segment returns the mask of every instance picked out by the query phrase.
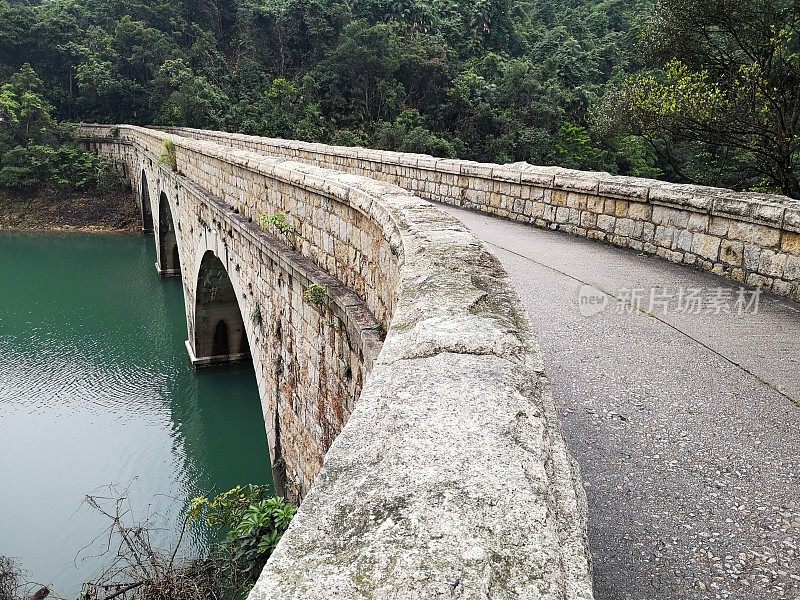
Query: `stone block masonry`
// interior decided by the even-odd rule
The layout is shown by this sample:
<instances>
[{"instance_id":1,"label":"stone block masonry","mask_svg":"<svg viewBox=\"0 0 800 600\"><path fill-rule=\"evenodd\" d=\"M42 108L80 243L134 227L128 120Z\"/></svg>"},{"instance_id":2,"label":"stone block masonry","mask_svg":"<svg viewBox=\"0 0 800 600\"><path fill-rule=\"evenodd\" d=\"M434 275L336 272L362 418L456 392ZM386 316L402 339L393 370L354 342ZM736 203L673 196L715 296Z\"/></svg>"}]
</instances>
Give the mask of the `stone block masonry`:
<instances>
[{"instance_id":1,"label":"stone block masonry","mask_svg":"<svg viewBox=\"0 0 800 600\"><path fill-rule=\"evenodd\" d=\"M586 503L578 471L565 443L528 318L506 274L485 246L457 221L400 187L292 160L139 127L80 126L79 134L88 146L121 162L153 218L160 267L168 264L173 237L186 300L190 350L215 360L250 353L255 367L273 462L285 467L287 488L304 498L296 516L264 570L249 598L343 599L524 598L587 600L592 598L591 565L586 534ZM290 234L263 231L255 224L261 214L285 214ZM310 282L328 285L328 300L314 307L302 298ZM157 163L165 138L175 142L176 171Z\"/></svg>"},{"instance_id":2,"label":"stone block masonry","mask_svg":"<svg viewBox=\"0 0 800 600\"><path fill-rule=\"evenodd\" d=\"M734 192L729 190L578 171L518 163L503 165L435 158L431 156L328 145L180 128L171 131L195 138L213 140L233 147L248 148L274 156L283 156L390 182L425 198L602 241L703 269L740 283L755 286L800 302L800 202L783 196Z\"/></svg>"}]
</instances>

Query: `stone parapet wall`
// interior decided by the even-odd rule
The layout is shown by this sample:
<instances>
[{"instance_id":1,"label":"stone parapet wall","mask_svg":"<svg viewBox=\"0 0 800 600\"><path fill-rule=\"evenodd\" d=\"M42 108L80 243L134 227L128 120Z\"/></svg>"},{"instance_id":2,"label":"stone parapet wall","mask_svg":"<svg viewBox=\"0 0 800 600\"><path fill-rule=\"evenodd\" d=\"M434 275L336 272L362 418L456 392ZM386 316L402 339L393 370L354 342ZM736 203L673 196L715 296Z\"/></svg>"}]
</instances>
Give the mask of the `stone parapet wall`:
<instances>
[{"instance_id":1,"label":"stone parapet wall","mask_svg":"<svg viewBox=\"0 0 800 600\"><path fill-rule=\"evenodd\" d=\"M591 567L586 532L586 503L578 469L566 446L527 315L506 273L485 246L458 222L407 191L388 184L292 161L135 127L82 126L78 132L91 147L125 161L133 179L142 168L177 199L172 208L184 254L195 247L195 257L211 249L223 258L236 288L255 292L240 294L240 306L246 315L255 302L273 302L282 322L305 321L293 344L318 344L319 367L332 367L337 349L296 294L287 294L279 281L302 260L324 271L345 298L349 289L357 302L340 302L344 311L367 310L387 333L351 413L324 457L324 464L250 596L251 600L274 598L320 599L381 598L530 598L579 600L592 598ZM295 219L295 236L270 236L253 225L259 214L279 210ZM263 401L274 367L268 349L275 337L266 337L252 353ZM177 173L153 163L167 137L176 143ZM299 411L293 421L313 432L326 408ZM191 258L180 256L188 311L193 287ZM288 398L277 396L277 414L294 409ZM251 347L262 333L246 323ZM289 264L280 251L281 245L298 258ZM266 239L273 241L274 254L265 253ZM268 427L273 413L264 409Z\"/></svg>"},{"instance_id":2,"label":"stone parapet wall","mask_svg":"<svg viewBox=\"0 0 800 600\"><path fill-rule=\"evenodd\" d=\"M178 172L182 173L250 221L255 222L263 215L284 214L294 233L283 236L288 245L313 261L359 295L382 325L387 326L396 296L397 253L400 247L387 217L379 206L373 206L370 196L358 188L361 178L354 178L344 173L332 174L323 182L318 168L242 150L231 150L218 144L167 135L159 131L123 125L119 130L119 140L124 141L133 137L157 157L162 153L164 140L169 139L175 144ZM372 276L377 273L383 274L379 279Z\"/></svg>"},{"instance_id":3,"label":"stone parapet wall","mask_svg":"<svg viewBox=\"0 0 800 600\"><path fill-rule=\"evenodd\" d=\"M179 128L174 133L236 147L249 148L269 155L288 157L390 182L423 197L543 227L557 229L687 264L800 301L800 201L777 195L734 192L730 190L584 172L519 163L503 165L435 158L430 156L327 145Z\"/></svg>"},{"instance_id":4,"label":"stone parapet wall","mask_svg":"<svg viewBox=\"0 0 800 600\"><path fill-rule=\"evenodd\" d=\"M195 313L198 272L205 251L210 250L223 261L238 292L237 297L255 368L276 483L290 498L297 499L305 495L322 467L323 457L351 413L382 344L383 330L358 296L309 259L292 250L282 239L268 233L185 175L179 175L158 163L158 155L153 153L149 137L142 132L117 139L93 137L92 149L127 166L125 170L141 184L138 175L142 169L148 173L152 214L157 215L159 194L168 195L177 232L190 344L195 340ZM311 283L327 285L327 300L317 307L304 300L303 293ZM156 221L153 228L157 240L161 224Z\"/></svg>"}]
</instances>

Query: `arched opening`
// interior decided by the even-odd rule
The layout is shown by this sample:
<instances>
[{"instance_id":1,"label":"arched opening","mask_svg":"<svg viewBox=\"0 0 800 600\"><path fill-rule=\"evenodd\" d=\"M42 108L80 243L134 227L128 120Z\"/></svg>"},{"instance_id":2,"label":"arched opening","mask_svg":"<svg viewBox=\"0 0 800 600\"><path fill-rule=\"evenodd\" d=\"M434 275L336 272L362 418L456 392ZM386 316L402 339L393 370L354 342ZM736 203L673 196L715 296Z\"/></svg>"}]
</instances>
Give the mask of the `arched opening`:
<instances>
[{"instance_id":1,"label":"arched opening","mask_svg":"<svg viewBox=\"0 0 800 600\"><path fill-rule=\"evenodd\" d=\"M158 227L159 249L158 260L159 258L158 270L161 275L167 277L180 275L180 264L175 225L173 219L167 196L163 191L160 196L159 205L159 223Z\"/></svg>"},{"instance_id":2,"label":"arched opening","mask_svg":"<svg viewBox=\"0 0 800 600\"><path fill-rule=\"evenodd\" d=\"M252 361L245 327L237 296L225 265L212 251L207 250L202 257L197 277L193 323L189 323L190 339L186 343L193 365L200 367L245 361ZM276 411L272 433L268 435L268 443L271 449L272 472L274 487L277 494L284 495L286 487L286 466L282 455L279 418ZM208 373L213 373L215 369L210 369Z\"/></svg>"},{"instance_id":3,"label":"arched opening","mask_svg":"<svg viewBox=\"0 0 800 600\"><path fill-rule=\"evenodd\" d=\"M141 187L139 196L140 198L140 212L142 220L142 228L144 232L149 233L153 232L153 219L149 193L149 186L144 169L141 174Z\"/></svg>"},{"instance_id":4,"label":"arched opening","mask_svg":"<svg viewBox=\"0 0 800 600\"><path fill-rule=\"evenodd\" d=\"M192 361L199 366L245 360L251 359L243 320L233 286L224 265L213 252L207 251L202 258L197 281L194 318L194 340Z\"/></svg>"},{"instance_id":5,"label":"arched opening","mask_svg":"<svg viewBox=\"0 0 800 600\"><path fill-rule=\"evenodd\" d=\"M214 332L214 336L212 346L212 353L215 355L227 355L230 353L229 344L229 336L227 322L224 320L220 320L217 324Z\"/></svg>"}]
</instances>

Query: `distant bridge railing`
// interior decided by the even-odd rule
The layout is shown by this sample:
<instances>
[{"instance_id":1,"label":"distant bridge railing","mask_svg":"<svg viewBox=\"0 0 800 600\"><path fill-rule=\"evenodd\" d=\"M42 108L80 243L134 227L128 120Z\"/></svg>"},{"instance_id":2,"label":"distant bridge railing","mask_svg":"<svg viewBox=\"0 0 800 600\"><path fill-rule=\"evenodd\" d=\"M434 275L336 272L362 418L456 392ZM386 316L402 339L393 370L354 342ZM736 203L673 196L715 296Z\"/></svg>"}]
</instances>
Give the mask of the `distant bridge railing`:
<instances>
[{"instance_id":1,"label":"distant bridge railing","mask_svg":"<svg viewBox=\"0 0 800 600\"><path fill-rule=\"evenodd\" d=\"M557 229L697 267L736 281L800 301L800 202L783 196L736 192L724 189L674 183L518 163L504 165L438 158L422 155L267 138L183 128L168 128L178 134L236 147L248 148L274 156L288 157L393 183L422 197L542 227Z\"/></svg>"},{"instance_id":2,"label":"distant bridge railing","mask_svg":"<svg viewBox=\"0 0 800 600\"><path fill-rule=\"evenodd\" d=\"M455 219L397 186L292 160L266 157L260 149L233 149L215 142L137 127L81 125L77 133L89 148L131 163L136 170L147 164L160 189L174 190L173 209L179 234L205 252L208 238L239 272L231 276L245 287L279 289L261 285L270 262L282 262L273 243L268 258L251 236L268 235L251 226L260 214L282 209L297 233L282 243L342 282L342 299L351 288L387 332L348 420L325 455L324 464L250 596L252 600L272 598L321 599L475 597L591 600L591 567L586 531L586 501L577 467L566 446L527 314L506 274L486 246ZM167 138L174 143L175 170L150 164ZM263 339L252 354L258 377L275 366L262 364L270 349ZM313 310L292 296L288 304L299 320ZM323 346L319 373L336 366L323 364L329 353ZM299 258L281 269L296 270Z\"/></svg>"}]
</instances>

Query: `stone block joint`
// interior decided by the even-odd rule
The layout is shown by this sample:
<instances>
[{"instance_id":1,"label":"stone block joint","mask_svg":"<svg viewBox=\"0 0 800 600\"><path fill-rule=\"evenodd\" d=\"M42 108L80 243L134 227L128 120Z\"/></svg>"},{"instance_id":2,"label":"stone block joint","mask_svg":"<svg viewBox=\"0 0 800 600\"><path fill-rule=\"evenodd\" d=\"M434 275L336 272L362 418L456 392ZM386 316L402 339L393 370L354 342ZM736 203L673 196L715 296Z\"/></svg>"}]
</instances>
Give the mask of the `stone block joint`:
<instances>
[{"instance_id":1,"label":"stone block joint","mask_svg":"<svg viewBox=\"0 0 800 600\"><path fill-rule=\"evenodd\" d=\"M586 536L585 498L578 470L566 447L528 318L508 277L492 254L457 221L397 185L265 152L153 129L121 125L113 138L109 126L82 125L78 133L93 150L126 163L143 214L152 218L159 268L180 272L187 309L188 351L197 360L250 358L255 368L277 484L286 495L304 500L249 598L431 598L452 596L454 580L462 597L482 597L490 585L495 597L533 597L545 599L591 599L591 564ZM258 214L292 215L294 234L278 239L258 227ZM499 188L481 188L503 207L505 186L521 185L523 174L498 168ZM168 135L178 156L176 172L158 165L156 159ZM309 303L303 294L312 285L326 287L324 301ZM440 161L419 161L415 165L436 168ZM363 155L365 165L375 162L371 150ZM583 207L584 198L568 200Z\"/></svg>"}]
</instances>

